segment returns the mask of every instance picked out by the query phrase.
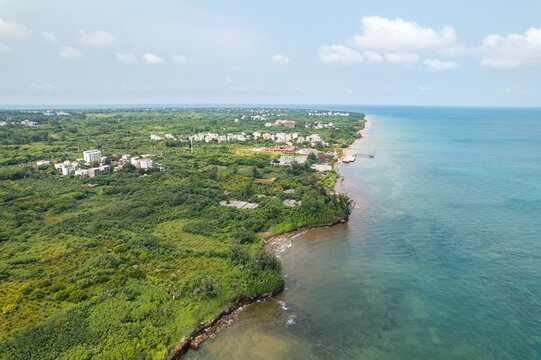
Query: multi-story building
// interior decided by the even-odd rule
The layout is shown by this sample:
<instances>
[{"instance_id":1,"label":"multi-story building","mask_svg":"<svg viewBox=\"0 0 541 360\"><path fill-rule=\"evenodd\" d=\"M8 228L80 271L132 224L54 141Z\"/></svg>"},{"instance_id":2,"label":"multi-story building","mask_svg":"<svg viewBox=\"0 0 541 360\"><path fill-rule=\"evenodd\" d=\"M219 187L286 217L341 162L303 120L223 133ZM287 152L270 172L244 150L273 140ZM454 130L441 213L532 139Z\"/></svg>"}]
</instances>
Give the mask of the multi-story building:
<instances>
[{"instance_id":1,"label":"multi-story building","mask_svg":"<svg viewBox=\"0 0 541 360\"><path fill-rule=\"evenodd\" d=\"M96 161L100 162L101 160L101 152L98 150L89 150L83 152L85 162L90 163Z\"/></svg>"},{"instance_id":2,"label":"multi-story building","mask_svg":"<svg viewBox=\"0 0 541 360\"><path fill-rule=\"evenodd\" d=\"M89 171L88 175L91 179L92 178L97 175L100 175L105 174L110 172L110 167L108 166L102 166L100 167L92 168L87 171Z\"/></svg>"},{"instance_id":3,"label":"multi-story building","mask_svg":"<svg viewBox=\"0 0 541 360\"><path fill-rule=\"evenodd\" d=\"M139 162L140 167L143 169L148 169L153 167L153 161L150 159L141 159Z\"/></svg>"}]
</instances>

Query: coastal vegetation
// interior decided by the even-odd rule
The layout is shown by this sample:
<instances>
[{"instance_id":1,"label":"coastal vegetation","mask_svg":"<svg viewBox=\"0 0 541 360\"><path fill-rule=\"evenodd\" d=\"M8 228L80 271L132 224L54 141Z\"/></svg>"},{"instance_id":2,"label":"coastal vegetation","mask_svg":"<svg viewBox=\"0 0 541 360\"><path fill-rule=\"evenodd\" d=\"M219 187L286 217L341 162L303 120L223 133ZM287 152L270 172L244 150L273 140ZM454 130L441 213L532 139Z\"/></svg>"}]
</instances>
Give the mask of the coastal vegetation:
<instances>
[{"instance_id":1,"label":"coastal vegetation","mask_svg":"<svg viewBox=\"0 0 541 360\"><path fill-rule=\"evenodd\" d=\"M260 247L265 238L310 224L328 222L348 216L350 209L349 199L332 191L337 174L333 172L320 173L310 167L318 160L311 154L304 164L272 165L283 153L252 151L256 147L270 148L276 145L269 140L191 142L174 139L150 141L149 134L174 134L179 138L205 132L225 133L284 132L306 136L317 133L328 145L304 143L299 146L337 154L359 137L358 130L364 126L364 114L312 116L307 110L249 109L199 109L83 110L60 116L36 112L7 111L0 114L5 124L0 129L0 359L136 359L160 359L184 336L188 336L198 324L211 318L240 296L248 297L274 290L283 284L280 262ZM147 169L137 168L129 163L117 171L94 177L61 175L52 163L77 159L88 149L99 149L109 163L126 154L151 154L160 165ZM284 119L297 122L295 128L267 127L255 114L269 121ZM241 201L257 204L256 208L242 209L219 204ZM316 122L334 123L333 127L314 128ZM299 206L284 206L283 200L298 200ZM38 167L35 162L44 160L52 162ZM25 120L36 123L32 126L21 124Z\"/></svg>"}]
</instances>

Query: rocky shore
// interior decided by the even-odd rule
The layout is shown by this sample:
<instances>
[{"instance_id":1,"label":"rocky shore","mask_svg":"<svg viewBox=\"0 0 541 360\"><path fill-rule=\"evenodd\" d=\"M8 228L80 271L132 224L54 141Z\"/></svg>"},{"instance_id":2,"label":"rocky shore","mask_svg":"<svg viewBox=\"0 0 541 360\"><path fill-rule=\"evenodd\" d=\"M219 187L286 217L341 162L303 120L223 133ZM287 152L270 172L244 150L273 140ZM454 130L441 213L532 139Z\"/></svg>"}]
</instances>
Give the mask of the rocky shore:
<instances>
[{"instance_id":1,"label":"rocky shore","mask_svg":"<svg viewBox=\"0 0 541 360\"><path fill-rule=\"evenodd\" d=\"M200 323L198 327L194 329L189 337L183 337L178 344L167 352L165 359L174 360L179 359L191 349L197 350L202 342L212 337L219 331L233 322L245 306L260 300L267 300L283 291L283 286L281 286L270 292L260 294L250 297L242 296L230 303L227 309L208 321Z\"/></svg>"}]
</instances>

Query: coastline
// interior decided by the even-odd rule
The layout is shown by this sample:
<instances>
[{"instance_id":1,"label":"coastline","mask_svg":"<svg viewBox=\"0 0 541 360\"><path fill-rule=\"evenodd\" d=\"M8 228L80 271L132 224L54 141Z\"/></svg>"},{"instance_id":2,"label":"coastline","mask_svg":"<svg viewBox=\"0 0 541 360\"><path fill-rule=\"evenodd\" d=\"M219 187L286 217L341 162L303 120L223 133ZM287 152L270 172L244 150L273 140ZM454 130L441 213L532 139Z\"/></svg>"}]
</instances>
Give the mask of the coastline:
<instances>
[{"instance_id":1,"label":"coastline","mask_svg":"<svg viewBox=\"0 0 541 360\"><path fill-rule=\"evenodd\" d=\"M272 291L255 295L251 297L241 296L235 299L229 303L226 309L216 316L205 322L200 323L198 327L192 331L190 335L181 339L178 344L168 350L165 356L166 360L177 360L182 358L190 349L194 350L198 350L200 345L205 341L213 337L221 330L231 324L245 307L259 301L265 300L269 300L283 291L285 285L282 285ZM300 234L316 228L333 226L338 224L347 223L348 217L342 217L332 222L311 224L303 226L301 228L270 237L262 242L262 248L276 255L277 249L286 241Z\"/></svg>"},{"instance_id":2,"label":"coastline","mask_svg":"<svg viewBox=\"0 0 541 360\"><path fill-rule=\"evenodd\" d=\"M180 359L191 349L198 350L200 345L205 341L213 337L221 330L231 324L245 307L261 300L269 300L284 290L284 284L273 290L273 291L255 295L251 297L241 296L233 300L228 304L226 309L216 316L205 322L200 323L197 329L194 329L189 336L182 338L178 344L168 350L165 356L166 360L175 360ZM276 256L278 251L286 241L315 228L328 227L348 222L349 216L345 216L328 223L317 223L305 225L295 230L290 231L267 238L262 242L261 247L270 252ZM355 145L363 139L362 135L364 131L368 129L370 121L365 116L365 126L357 132L362 136L351 143L342 153L342 155L335 164L335 166L342 164L342 159L348 151L352 149ZM343 187L343 177L339 176L334 185L334 190L338 193L344 193L337 190L338 188Z\"/></svg>"}]
</instances>

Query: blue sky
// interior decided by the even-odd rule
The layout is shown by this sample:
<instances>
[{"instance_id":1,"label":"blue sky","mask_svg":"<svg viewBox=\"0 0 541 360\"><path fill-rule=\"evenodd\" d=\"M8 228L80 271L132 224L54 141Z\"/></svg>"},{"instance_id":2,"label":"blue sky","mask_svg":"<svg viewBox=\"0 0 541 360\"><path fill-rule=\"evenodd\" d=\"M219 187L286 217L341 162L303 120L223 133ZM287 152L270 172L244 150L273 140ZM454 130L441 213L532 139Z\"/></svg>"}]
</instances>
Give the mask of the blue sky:
<instances>
[{"instance_id":1,"label":"blue sky","mask_svg":"<svg viewBox=\"0 0 541 360\"><path fill-rule=\"evenodd\" d=\"M0 104L126 104L151 103L186 104L203 103L455 105L480 106L541 106L541 0L493 1L294 1L158 1L0 0Z\"/></svg>"}]
</instances>

